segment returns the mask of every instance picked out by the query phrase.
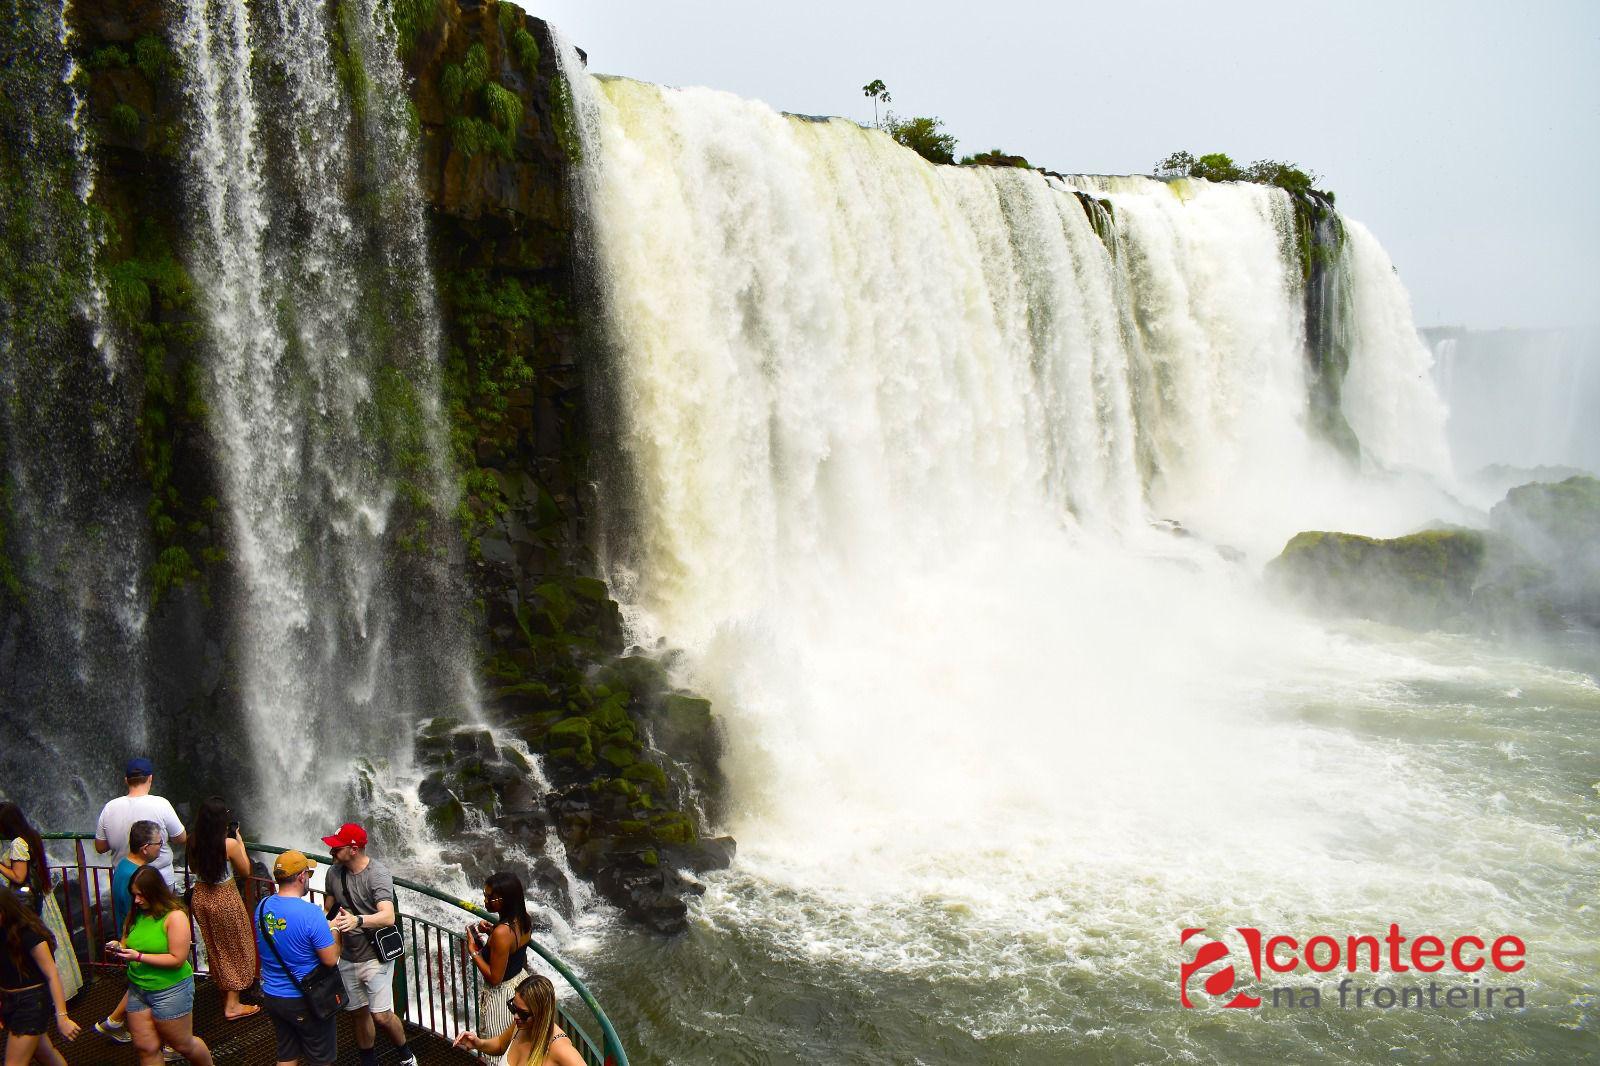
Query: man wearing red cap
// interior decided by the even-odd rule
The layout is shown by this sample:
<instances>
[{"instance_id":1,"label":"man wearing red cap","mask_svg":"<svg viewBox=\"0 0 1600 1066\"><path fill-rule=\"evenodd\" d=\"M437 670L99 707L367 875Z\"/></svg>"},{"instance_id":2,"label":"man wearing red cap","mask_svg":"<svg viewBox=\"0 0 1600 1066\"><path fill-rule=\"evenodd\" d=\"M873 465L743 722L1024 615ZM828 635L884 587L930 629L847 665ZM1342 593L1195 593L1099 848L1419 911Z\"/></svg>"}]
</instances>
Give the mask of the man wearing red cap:
<instances>
[{"instance_id":1,"label":"man wearing red cap","mask_svg":"<svg viewBox=\"0 0 1600 1066\"><path fill-rule=\"evenodd\" d=\"M384 962L371 941L369 931L396 923L394 884L390 871L367 854L368 833L358 824L346 823L333 834L322 838L336 865L326 879L332 925L340 935L340 972L350 997L345 1009L352 1013L357 1045L363 1066L377 1066L376 1029L380 1026L400 1051L400 1066L416 1066L416 1059L408 1048L403 1024L394 1012L393 993L394 962Z\"/></svg>"}]
</instances>

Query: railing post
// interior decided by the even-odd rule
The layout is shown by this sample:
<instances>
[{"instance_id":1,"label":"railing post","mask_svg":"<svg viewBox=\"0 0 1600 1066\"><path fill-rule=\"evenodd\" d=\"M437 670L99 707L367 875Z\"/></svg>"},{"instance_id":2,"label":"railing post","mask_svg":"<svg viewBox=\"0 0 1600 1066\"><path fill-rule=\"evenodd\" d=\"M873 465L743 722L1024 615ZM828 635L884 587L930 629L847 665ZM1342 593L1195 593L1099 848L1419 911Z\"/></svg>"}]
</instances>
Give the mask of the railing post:
<instances>
[{"instance_id":1,"label":"railing post","mask_svg":"<svg viewBox=\"0 0 1600 1066\"><path fill-rule=\"evenodd\" d=\"M395 980L395 995L397 1006L397 1012L403 1021L409 1015L409 1005L407 963L407 955L403 950L396 967ZM398 893L395 893L394 905L395 929L403 933Z\"/></svg>"},{"instance_id":2,"label":"railing post","mask_svg":"<svg viewBox=\"0 0 1600 1066\"><path fill-rule=\"evenodd\" d=\"M96 958L97 952L103 951L103 938L100 934L98 917L91 927L87 878L87 863L82 838L74 838L75 861L78 874L78 883L83 924L90 962Z\"/></svg>"}]
</instances>

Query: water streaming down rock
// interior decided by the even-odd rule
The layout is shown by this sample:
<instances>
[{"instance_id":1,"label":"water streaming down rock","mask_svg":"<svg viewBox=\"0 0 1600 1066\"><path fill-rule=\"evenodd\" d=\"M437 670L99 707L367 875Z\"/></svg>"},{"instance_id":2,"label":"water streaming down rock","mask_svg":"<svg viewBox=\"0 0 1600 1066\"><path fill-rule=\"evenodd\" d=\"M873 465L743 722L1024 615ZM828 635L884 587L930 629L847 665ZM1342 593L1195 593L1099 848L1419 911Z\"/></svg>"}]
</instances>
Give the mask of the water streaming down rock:
<instances>
[{"instance_id":1,"label":"water streaming down rock","mask_svg":"<svg viewBox=\"0 0 1600 1066\"><path fill-rule=\"evenodd\" d=\"M437 394L438 339L412 166L401 161L410 143L395 131L398 64L377 60L394 35L371 5L339 5L336 14L313 0L290 0L253 9L240 0L197 0L184 6L177 32L191 114L187 177L195 209L197 280L205 296L211 334L210 393L236 550L243 699L272 824L285 827L326 808L356 759L370 759L386 777L409 763L410 726L430 712L473 713L454 586L443 564L449 508ZM366 71L362 78L340 78L340 64Z\"/></svg>"},{"instance_id":2,"label":"water streaming down rock","mask_svg":"<svg viewBox=\"0 0 1600 1066\"><path fill-rule=\"evenodd\" d=\"M0 106L0 175L5 203L0 213L0 447L5 465L0 495L0 775L9 786L34 780L38 766L72 766L36 797L35 820L70 824L91 810L103 785L97 773L153 739L146 718L146 496L135 446L134 396L125 387L104 293L93 267L101 234L87 204L94 182L64 4L9 4L0 15L4 102Z\"/></svg>"}]
</instances>

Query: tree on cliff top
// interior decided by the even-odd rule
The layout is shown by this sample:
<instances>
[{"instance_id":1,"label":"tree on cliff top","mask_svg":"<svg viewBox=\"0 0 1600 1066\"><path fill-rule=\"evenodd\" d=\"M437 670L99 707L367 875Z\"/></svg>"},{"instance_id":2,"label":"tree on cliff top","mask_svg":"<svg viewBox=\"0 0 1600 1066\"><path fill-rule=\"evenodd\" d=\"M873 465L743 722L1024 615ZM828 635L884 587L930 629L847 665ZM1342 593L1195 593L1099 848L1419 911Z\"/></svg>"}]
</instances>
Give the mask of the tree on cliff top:
<instances>
[{"instance_id":1,"label":"tree on cliff top","mask_svg":"<svg viewBox=\"0 0 1600 1066\"><path fill-rule=\"evenodd\" d=\"M952 134L941 132L942 122L938 117L917 117L902 119L889 112L885 117L883 127L898 143L916 152L928 161L939 164L950 164L954 162L957 140Z\"/></svg>"},{"instance_id":2,"label":"tree on cliff top","mask_svg":"<svg viewBox=\"0 0 1600 1066\"><path fill-rule=\"evenodd\" d=\"M863 94L873 99L874 106L874 127L881 127L878 115L878 105L880 101L884 104L890 103L892 98L884 82L880 79L875 79L862 87Z\"/></svg>"}]
</instances>

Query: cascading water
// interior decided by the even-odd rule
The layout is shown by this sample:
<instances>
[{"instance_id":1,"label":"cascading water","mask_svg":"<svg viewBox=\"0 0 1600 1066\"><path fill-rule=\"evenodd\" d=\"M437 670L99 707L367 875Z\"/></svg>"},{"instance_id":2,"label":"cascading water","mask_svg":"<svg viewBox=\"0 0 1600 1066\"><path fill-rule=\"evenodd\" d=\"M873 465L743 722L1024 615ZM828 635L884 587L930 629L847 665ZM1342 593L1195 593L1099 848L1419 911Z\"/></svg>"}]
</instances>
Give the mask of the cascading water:
<instances>
[{"instance_id":1,"label":"cascading water","mask_svg":"<svg viewBox=\"0 0 1600 1066\"><path fill-rule=\"evenodd\" d=\"M101 801L99 771L150 742L145 710L147 537L143 501L127 487L138 485L133 400L125 385L94 264L99 237L86 203L93 185L64 5L9 4L0 15L0 67L6 74L0 113L0 192L0 255L0 450L5 464L0 499L0 671L0 774L9 792L45 766L61 768L32 811L40 823L74 824Z\"/></svg>"},{"instance_id":2,"label":"cascading water","mask_svg":"<svg viewBox=\"0 0 1600 1066\"><path fill-rule=\"evenodd\" d=\"M401 96L391 28L374 6L294 0L253 8L240 0L194 0L184 6L177 33L192 121L187 175L195 208L196 270L211 329L210 392L237 552L244 697L271 827L297 827L312 811L321 814L357 758L381 763L380 776L404 772L412 723L433 713L473 713L473 696L454 592L439 559L449 504L437 390L438 326L432 305L411 147L389 102ZM362 78L340 78L339 64L365 72Z\"/></svg>"},{"instance_id":3,"label":"cascading water","mask_svg":"<svg viewBox=\"0 0 1600 1066\"><path fill-rule=\"evenodd\" d=\"M611 572L638 640L682 647L688 683L712 696L727 731L730 825L741 846L738 870L712 884L693 951L624 950L614 978L637 1001L641 1040L667 1058L974 1061L1138 1058L1158 1046L1226 1062L1234 1030L1195 1035L1169 1010L1179 928L1202 924L1381 930L1390 920L1453 928L1537 928L1556 995L1582 979L1584 949L1551 885L1579 880L1571 817L1516 805L1475 818L1487 794L1537 795L1543 779L1499 780L1493 755L1462 770L1432 742L1394 740L1380 720L1507 675L1581 710L1595 699L1579 676L1484 657L1473 645L1328 629L1263 602L1252 571L1301 528L1399 534L1450 513L1442 414L1400 285L1377 243L1352 221L1339 266L1350 361L1342 407L1372 476L1360 474L1312 418L1301 247L1287 196L1258 186L1124 178L1054 179L1011 169L931 167L881 134L844 122L802 120L708 89L676 91L610 78L588 79L584 195L613 357L608 374L620 467L607 484ZM1250 1039L1262 1055L1300 1039L1273 1021ZM1460 1051L1448 1020L1398 1021ZM1537 858L1537 891L1507 854L1520 840ZM1359 1041L1405 1040L1380 1023Z\"/></svg>"},{"instance_id":4,"label":"cascading water","mask_svg":"<svg viewBox=\"0 0 1600 1066\"><path fill-rule=\"evenodd\" d=\"M1600 472L1600 430L1593 415L1600 398L1600 327L1539 330L1477 330L1443 329L1428 331L1434 351L1438 389L1449 405L1448 435L1463 474L1470 475L1491 464L1523 468L1550 465ZM1518 483L1513 473L1508 485L1501 476L1488 478L1493 503L1509 485Z\"/></svg>"}]
</instances>

